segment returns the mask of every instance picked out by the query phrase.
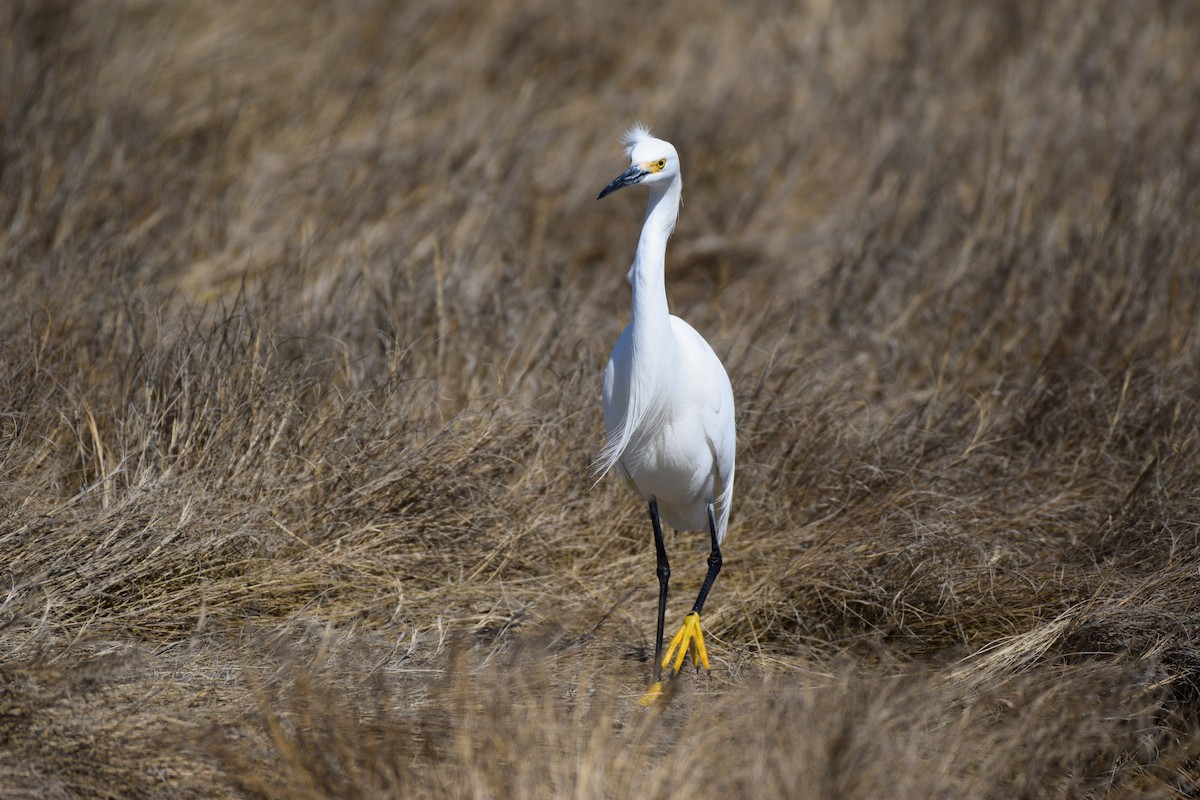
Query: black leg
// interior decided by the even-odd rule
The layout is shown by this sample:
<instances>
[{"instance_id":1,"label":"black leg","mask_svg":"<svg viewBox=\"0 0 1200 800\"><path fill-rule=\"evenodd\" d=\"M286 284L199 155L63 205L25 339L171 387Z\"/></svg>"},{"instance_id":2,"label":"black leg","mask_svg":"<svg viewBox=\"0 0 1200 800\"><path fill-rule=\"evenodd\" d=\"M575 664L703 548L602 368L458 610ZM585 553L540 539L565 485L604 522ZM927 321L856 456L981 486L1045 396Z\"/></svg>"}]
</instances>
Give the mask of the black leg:
<instances>
[{"instance_id":1,"label":"black leg","mask_svg":"<svg viewBox=\"0 0 1200 800\"><path fill-rule=\"evenodd\" d=\"M722 563L722 558L717 537L713 505L710 500L707 507L707 511L710 528L711 542L711 552L708 562L708 571L693 608L693 613L700 614L709 592L720 570Z\"/></svg>"},{"instance_id":2,"label":"black leg","mask_svg":"<svg viewBox=\"0 0 1200 800\"><path fill-rule=\"evenodd\" d=\"M661 681L661 654L663 639L670 569L664 543L656 500L652 497L649 502L649 509L653 527L657 562L657 575L659 583L659 597L655 653L654 658L654 678L656 682Z\"/></svg>"}]
</instances>

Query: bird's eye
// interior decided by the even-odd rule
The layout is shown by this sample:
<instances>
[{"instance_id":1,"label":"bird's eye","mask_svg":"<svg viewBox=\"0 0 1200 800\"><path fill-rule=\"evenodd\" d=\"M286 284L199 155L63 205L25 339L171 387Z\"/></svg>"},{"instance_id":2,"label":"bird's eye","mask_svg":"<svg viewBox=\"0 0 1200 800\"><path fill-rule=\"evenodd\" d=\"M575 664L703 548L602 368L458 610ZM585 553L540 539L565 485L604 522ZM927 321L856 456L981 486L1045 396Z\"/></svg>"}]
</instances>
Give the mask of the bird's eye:
<instances>
[{"instance_id":1,"label":"bird's eye","mask_svg":"<svg viewBox=\"0 0 1200 800\"><path fill-rule=\"evenodd\" d=\"M666 163L666 159L660 159L655 163L655 167L659 170L665 168Z\"/></svg>"}]
</instances>

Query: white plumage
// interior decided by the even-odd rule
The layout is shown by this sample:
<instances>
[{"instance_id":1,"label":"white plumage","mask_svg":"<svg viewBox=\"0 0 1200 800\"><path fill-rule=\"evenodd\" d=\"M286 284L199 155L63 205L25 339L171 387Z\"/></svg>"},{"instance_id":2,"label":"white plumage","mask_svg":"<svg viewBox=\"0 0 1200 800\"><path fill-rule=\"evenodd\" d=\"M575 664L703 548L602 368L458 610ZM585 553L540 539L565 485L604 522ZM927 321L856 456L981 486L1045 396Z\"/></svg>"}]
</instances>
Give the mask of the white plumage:
<instances>
[{"instance_id":1,"label":"white plumage","mask_svg":"<svg viewBox=\"0 0 1200 800\"><path fill-rule=\"evenodd\" d=\"M655 662L655 687L659 687L659 667L667 665L677 648L676 672L690 650L695 665L708 667L698 616L722 562L719 547L726 534L733 491L736 441L733 394L726 371L708 343L685 321L669 314L664 279L666 245L678 217L682 187L679 157L672 144L653 137L644 126L631 127L624 140L631 167L599 193L601 197L626 186L644 184L650 189L648 205L634 260L628 276L632 289L632 319L616 343L603 376L602 403L607 442L597 462L601 474L613 469L648 502L655 533L660 589L659 625ZM697 602L664 660L659 664L668 572L658 518L680 530L709 529L712 543L709 571Z\"/></svg>"},{"instance_id":2,"label":"white plumage","mask_svg":"<svg viewBox=\"0 0 1200 800\"><path fill-rule=\"evenodd\" d=\"M724 368L710 346L688 323L673 315L646 321L639 320L635 319L620 336L604 372L602 398L606 436L611 446L604 449L623 479L646 499L656 498L661 519L678 530L703 530L708 527L707 504L714 503L717 541L722 544L727 528L733 486L735 451L732 390ZM641 351L651 348L658 349L653 355Z\"/></svg>"}]
</instances>

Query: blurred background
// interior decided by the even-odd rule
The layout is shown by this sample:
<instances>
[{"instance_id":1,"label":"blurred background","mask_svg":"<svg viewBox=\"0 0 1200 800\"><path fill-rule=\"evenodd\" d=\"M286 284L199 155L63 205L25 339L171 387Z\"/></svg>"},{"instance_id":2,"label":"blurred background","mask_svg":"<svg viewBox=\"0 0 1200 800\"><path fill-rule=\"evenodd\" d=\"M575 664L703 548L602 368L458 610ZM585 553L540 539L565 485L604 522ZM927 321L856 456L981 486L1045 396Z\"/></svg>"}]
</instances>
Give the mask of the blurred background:
<instances>
[{"instance_id":1,"label":"blurred background","mask_svg":"<svg viewBox=\"0 0 1200 800\"><path fill-rule=\"evenodd\" d=\"M15 2L0 8L0 795L15 797L617 797L665 791L764 797L1194 797L1198 783L1200 421L1200 8L1190 2L631 2ZM626 280L645 204L635 192L595 202L597 191L627 167L619 136L638 120L680 150L685 202L666 257L669 304L714 345L731 375L738 409L738 480L724 567L705 612L713 675L682 675L663 710L634 705L649 678L657 582L643 503L589 468L602 442L599 373L630 312ZM705 573L706 536L670 533L675 624Z\"/></svg>"}]
</instances>

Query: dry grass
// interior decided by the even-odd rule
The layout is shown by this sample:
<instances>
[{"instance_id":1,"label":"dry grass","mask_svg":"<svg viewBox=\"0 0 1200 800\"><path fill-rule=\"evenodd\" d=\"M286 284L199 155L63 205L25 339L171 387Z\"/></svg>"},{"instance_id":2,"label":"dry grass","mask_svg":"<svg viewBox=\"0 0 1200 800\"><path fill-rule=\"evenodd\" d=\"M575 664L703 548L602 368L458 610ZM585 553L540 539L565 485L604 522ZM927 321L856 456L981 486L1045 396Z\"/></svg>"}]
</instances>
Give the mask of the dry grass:
<instances>
[{"instance_id":1,"label":"dry grass","mask_svg":"<svg viewBox=\"0 0 1200 800\"><path fill-rule=\"evenodd\" d=\"M596 3L17 3L0 4L0 694L0 794L6 797L978 797L1197 797L1200 786L1200 13L1188 2L809 3L798 8L667 1L604 10ZM683 215L667 259L671 306L712 340L731 373L739 406L739 482L725 566L708 606L712 677L684 675L665 709L646 711L632 703L648 678L656 583L644 507L610 481L593 488L588 466L599 445L598 372L629 311L623 275L640 221L640 199L592 200L621 166L617 135L638 118L680 147L687 179ZM706 567L703 536L671 535L677 620Z\"/></svg>"}]
</instances>

